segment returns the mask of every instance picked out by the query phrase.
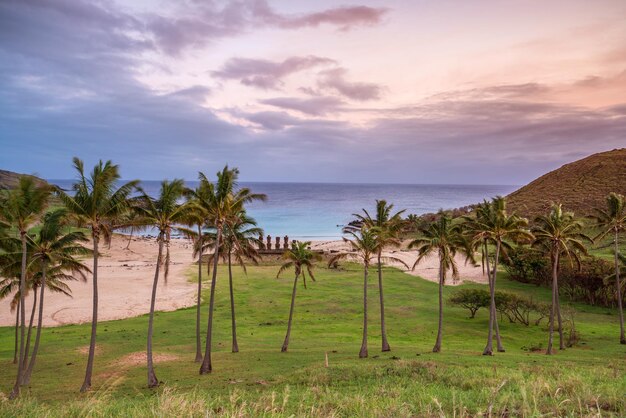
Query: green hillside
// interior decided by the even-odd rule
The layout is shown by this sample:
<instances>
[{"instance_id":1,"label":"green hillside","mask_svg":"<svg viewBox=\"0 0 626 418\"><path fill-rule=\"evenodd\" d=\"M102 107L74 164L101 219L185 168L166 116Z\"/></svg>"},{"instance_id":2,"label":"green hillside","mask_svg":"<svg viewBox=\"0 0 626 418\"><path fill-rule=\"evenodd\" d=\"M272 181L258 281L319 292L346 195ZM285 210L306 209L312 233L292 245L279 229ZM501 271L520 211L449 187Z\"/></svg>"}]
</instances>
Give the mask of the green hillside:
<instances>
[{"instance_id":1,"label":"green hillside","mask_svg":"<svg viewBox=\"0 0 626 418\"><path fill-rule=\"evenodd\" d=\"M25 397L15 402L0 399L0 416L216 416L421 416L494 414L507 416L572 415L592 415L600 410L604 416L626 414L626 347L616 341L618 325L615 311L575 304L575 322L582 339L578 345L550 356L533 349L545 348L547 340L546 324L525 326L501 320L501 331L507 352L488 357L480 355L486 341L487 311L483 309L471 320L466 310L449 306L445 308L443 351L437 355L430 352L435 339L437 312L437 285L393 269L386 269L385 288L390 353L381 353L376 282L370 282L370 358L361 360L357 358L361 340L362 310L362 269L350 264L343 270L318 269L317 280L306 289L299 288L289 353L279 353L286 326L292 282L289 276L276 280L277 265L250 266L247 278L235 269L235 283L240 353L230 353L230 324L227 277L219 276L216 302L214 372L209 376L198 376L199 365L194 362L195 309L156 314L155 331L156 374L163 383L157 391L146 389L146 368L141 356L145 349L147 316L108 322L99 325L98 347L92 393L83 396L78 393L84 371L89 333L88 325L67 326L44 330L40 356L30 387L24 390ZM8 394L14 377L13 352L13 327L0 328L0 390ZM500 277L500 289L532 296L536 300L549 301L549 290L510 281ZM206 304L203 308L203 326L206 330ZM446 296L459 288L446 287ZM329 368L324 367L325 352L329 358ZM147 301L151 289L145 288Z\"/></svg>"}]
</instances>

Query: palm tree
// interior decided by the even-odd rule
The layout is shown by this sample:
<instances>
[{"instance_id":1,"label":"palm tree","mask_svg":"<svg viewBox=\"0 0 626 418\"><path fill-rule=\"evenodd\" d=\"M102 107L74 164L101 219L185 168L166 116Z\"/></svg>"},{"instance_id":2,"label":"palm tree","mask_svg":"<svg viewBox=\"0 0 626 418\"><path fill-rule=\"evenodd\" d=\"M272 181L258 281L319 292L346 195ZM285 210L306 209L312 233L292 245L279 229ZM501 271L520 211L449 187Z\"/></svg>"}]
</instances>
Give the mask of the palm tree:
<instances>
[{"instance_id":1,"label":"palm tree","mask_svg":"<svg viewBox=\"0 0 626 418\"><path fill-rule=\"evenodd\" d=\"M363 208L363 214L353 214L357 220L356 224L365 226L369 228L376 227L377 229L376 237L379 244L377 251L377 265L381 323L382 351L384 352L392 350L391 349L387 339L385 316L382 273L382 253L384 249L393 246L399 246L401 243L398 237L403 226L403 222L401 216L406 210L402 210L392 215L394 204L387 204L386 200L376 200L376 208L375 217L373 217ZM359 228L351 225L343 229L346 231L354 231Z\"/></svg>"},{"instance_id":2,"label":"palm tree","mask_svg":"<svg viewBox=\"0 0 626 418\"><path fill-rule=\"evenodd\" d=\"M90 342L88 358L84 380L80 392L87 392L91 387L91 381L95 354L98 308L98 273L99 243L102 238L106 244L111 240L112 226L121 215L129 208L129 196L139 183L137 180L126 183L119 187L116 186L120 178L119 167L110 161L104 163L100 160L88 177L85 175L83 162L74 156L73 161L74 167L78 174L77 182L72 187L73 195L69 195L59 188L57 194L79 226L86 227L90 229L93 246L93 265L92 269L93 285L93 305Z\"/></svg>"},{"instance_id":3,"label":"palm tree","mask_svg":"<svg viewBox=\"0 0 626 418\"><path fill-rule=\"evenodd\" d=\"M233 354L239 352L236 330L236 323L233 282L232 269L232 257L247 275L245 260L248 259L258 265L258 253L257 248L261 242L258 237L263 234L263 229L259 228L254 218L248 216L245 211L241 211L233 217L232 221L225 225L223 235L222 243L223 247L221 251L223 261L228 264L231 317L232 349ZM215 234L208 232L206 249L215 249Z\"/></svg>"},{"instance_id":4,"label":"palm tree","mask_svg":"<svg viewBox=\"0 0 626 418\"><path fill-rule=\"evenodd\" d=\"M473 253L468 242L463 237L461 225L453 220L447 213L440 211L437 219L424 226L419 228L420 236L409 243L409 248L417 248L418 252L418 257L412 268L414 270L419 263L427 256L436 252L439 258L439 292L438 297L439 305L438 332L436 342L433 348L433 352L440 352L442 343L443 309L443 288L447 276L447 272L451 270L453 279L458 279L458 266L455 258L458 253L465 254L467 260L473 260Z\"/></svg>"},{"instance_id":5,"label":"palm tree","mask_svg":"<svg viewBox=\"0 0 626 418\"><path fill-rule=\"evenodd\" d=\"M197 227L197 232L195 239L193 256L198 258L197 300L196 303L196 349L195 362L202 362L203 358L201 343L201 303L202 281L202 260L204 248L203 243L203 227L208 223L208 213L207 208L209 205L210 192L209 187L209 182L200 181L199 185L194 189L187 189L185 193L187 197L188 210L186 224Z\"/></svg>"},{"instance_id":6,"label":"palm tree","mask_svg":"<svg viewBox=\"0 0 626 418\"><path fill-rule=\"evenodd\" d=\"M213 266L209 306L209 311L205 352L199 374L211 373L212 369L211 353L214 303L218 261L224 227L233 221L233 217L243 209L245 204L255 200L265 200L266 196L262 194L254 194L247 188L238 188L237 181L239 173L238 169L230 169L226 165L223 170L217 173L217 182L212 184L203 173L199 173L199 179L207 189L206 198L196 202L207 211L209 223L215 228L217 244L213 255Z\"/></svg>"},{"instance_id":7,"label":"palm tree","mask_svg":"<svg viewBox=\"0 0 626 418\"><path fill-rule=\"evenodd\" d=\"M611 193L606 197L607 209L596 209L596 215L593 217L601 231L594 239L594 241L601 239L611 233L614 235L614 252L615 278L620 326L620 344L626 344L626 339L624 327L624 320L620 274L619 262L618 258L619 250L619 234L626 229L626 200L622 194Z\"/></svg>"},{"instance_id":8,"label":"palm tree","mask_svg":"<svg viewBox=\"0 0 626 418\"><path fill-rule=\"evenodd\" d=\"M550 315L549 336L548 345L546 354L553 354L552 346L553 342L554 320L556 314L558 319L559 337L559 346L561 350L565 349L560 308L558 286L558 275L560 259L566 256L571 262L575 261L580 266L579 254L588 254L583 241L593 242L589 237L582 232L584 225L581 221L575 219L573 212L564 212L560 204L554 204L549 214L537 217L532 231L535 237L533 244L548 252L551 261L552 273L552 303Z\"/></svg>"},{"instance_id":9,"label":"palm tree","mask_svg":"<svg viewBox=\"0 0 626 418\"><path fill-rule=\"evenodd\" d=\"M378 235L383 232L377 227L369 227L365 224L358 230L347 230L345 231L351 238L344 237L343 239L350 247L349 251L335 255L329 261L329 266L334 265L338 260L348 258L355 258L361 261L364 266L363 309L364 313L363 320L363 335L361 348L359 354L359 358L364 358L368 357L367 339L368 306L367 301L367 291L369 268L374 257L377 257L378 262L387 261L392 261L402 263L408 270L408 266L400 259L393 257L381 257L380 250L383 241Z\"/></svg>"},{"instance_id":10,"label":"palm tree","mask_svg":"<svg viewBox=\"0 0 626 418\"><path fill-rule=\"evenodd\" d=\"M282 272L293 267L295 272L294 282L292 292L290 309L287 332L280 352L286 352L288 348L290 337L298 279L302 275L304 288L306 289L306 272L314 282L313 270L316 261L321 259L320 255L310 250L311 241L302 242L297 241L292 243L291 248L284 252L282 258L287 261L281 265L276 277L278 278Z\"/></svg>"},{"instance_id":11,"label":"palm tree","mask_svg":"<svg viewBox=\"0 0 626 418\"><path fill-rule=\"evenodd\" d=\"M47 184L37 184L34 178L27 176L21 176L16 189L4 191L0 197L0 216L4 223L14 227L20 235L21 247L21 269L19 290L20 300L19 306L20 312L20 344L16 382L10 395L12 399L19 396L22 380L25 355L25 328L26 316L24 299L26 290L27 235L29 228L36 223L46 207L52 190Z\"/></svg>"},{"instance_id":12,"label":"palm tree","mask_svg":"<svg viewBox=\"0 0 626 418\"><path fill-rule=\"evenodd\" d=\"M185 221L187 207L178 202L183 196L185 189L184 180L176 179L170 182L162 181L159 196L155 199L150 197L141 189L142 196L135 208L147 224L154 226L159 230L157 239L158 245L158 253L152 290L148 327L147 348L148 388L158 387L159 382L154 371L152 349L153 326L156 295L161 264L164 265L164 279L167 283L170 260L168 250L172 230L178 230L186 233L189 232L177 225ZM164 246L166 250L165 261L163 257Z\"/></svg>"},{"instance_id":13,"label":"palm tree","mask_svg":"<svg viewBox=\"0 0 626 418\"><path fill-rule=\"evenodd\" d=\"M92 254L90 250L81 245L82 242L87 242L88 240L83 232L75 231L65 232L66 211L61 209L49 213L45 215L41 229L35 239L31 239L32 255L32 263L39 263L39 274L35 289L40 288L39 306L37 332L34 345L29 364L24 377L24 384L28 384L34 368L39 347L43 318L44 296L45 289L49 288L54 291L60 291L67 294L69 289L62 281L67 280L75 280L74 274L81 279L86 280L85 273L91 271L76 258ZM46 279L48 274L50 280Z\"/></svg>"},{"instance_id":14,"label":"palm tree","mask_svg":"<svg viewBox=\"0 0 626 418\"><path fill-rule=\"evenodd\" d=\"M467 221L465 225L471 237L473 248L480 248L487 265L490 295L490 311L488 340L482 355L493 355L493 331L495 326L496 333L497 348L500 353L505 351L502 345L497 321L495 293L499 259L501 251L505 252L512 247L506 240L532 239L532 235L526 228L528 221L514 214L508 214L506 208L506 199L500 196L493 198L491 202L486 201L478 205L474 216L467 216L463 218ZM495 245L494 264L492 270L489 265L489 245Z\"/></svg>"}]
</instances>

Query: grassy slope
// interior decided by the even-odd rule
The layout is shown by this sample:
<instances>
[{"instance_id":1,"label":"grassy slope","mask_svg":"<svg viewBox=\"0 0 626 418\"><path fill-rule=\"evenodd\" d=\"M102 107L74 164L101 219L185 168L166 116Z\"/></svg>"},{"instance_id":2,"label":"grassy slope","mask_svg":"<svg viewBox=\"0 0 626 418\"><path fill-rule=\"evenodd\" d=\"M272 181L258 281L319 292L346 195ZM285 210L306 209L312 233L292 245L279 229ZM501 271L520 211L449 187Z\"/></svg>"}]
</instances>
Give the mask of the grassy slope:
<instances>
[{"instance_id":1,"label":"grassy slope","mask_svg":"<svg viewBox=\"0 0 626 418\"><path fill-rule=\"evenodd\" d=\"M605 413L626 414L625 346L617 344L618 329L616 313L578 304L577 327L584 339L581 345L551 357L525 351L521 348L546 344L547 334L543 326L526 326L501 322L501 329L508 352L491 358L480 356L485 340L487 317L485 309L469 320L466 310L446 306L443 353L430 353L436 332L436 285L389 268L385 273L388 331L393 352L381 354L375 275L371 281L370 359L357 359L361 336L362 272L357 265L348 265L344 271L318 270L318 280L306 290L299 286L290 352L279 353L286 326L291 285L291 278L274 279L277 266L267 265L250 268L247 279L235 268L240 354L230 354L230 326L226 277L219 276L216 305L214 371L210 376L198 376L198 365L193 363L195 310L189 309L156 314L154 352L174 356L178 359L157 364L156 373L165 384L157 391L146 390L146 366L124 363L124 355L145 350L147 316L100 323L94 382L96 393L82 396L76 392L82 381L86 356L76 349L89 343L88 325L70 326L44 330L40 358L25 400L16 403L0 400L0 415L32 415L46 412L52 416L75 415L181 414L202 416L207 409L216 414L282 415L286 414L391 415L486 412L491 405L494 412L511 412L519 414L556 413L588 414L599 405ZM12 328L0 328L0 389L7 393L14 378ZM500 288L548 300L548 290L500 279ZM324 352L329 352L330 368L323 368ZM203 307L203 329L207 308Z\"/></svg>"}]
</instances>

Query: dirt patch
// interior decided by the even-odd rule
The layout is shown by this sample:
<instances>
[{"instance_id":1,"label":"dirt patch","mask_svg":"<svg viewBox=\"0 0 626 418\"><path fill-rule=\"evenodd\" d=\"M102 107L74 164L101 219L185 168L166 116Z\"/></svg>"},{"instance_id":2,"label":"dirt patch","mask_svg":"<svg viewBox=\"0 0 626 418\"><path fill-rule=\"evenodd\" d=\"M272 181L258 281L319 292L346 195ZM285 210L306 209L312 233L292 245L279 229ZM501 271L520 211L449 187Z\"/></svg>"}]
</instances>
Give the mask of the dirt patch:
<instances>
[{"instance_id":1,"label":"dirt patch","mask_svg":"<svg viewBox=\"0 0 626 418\"><path fill-rule=\"evenodd\" d=\"M147 359L146 352L135 352L127 355L116 361L116 364L123 367L131 366L146 365ZM172 361L179 359L178 355L158 353L153 353L153 362L158 363Z\"/></svg>"},{"instance_id":2,"label":"dirt patch","mask_svg":"<svg viewBox=\"0 0 626 418\"><path fill-rule=\"evenodd\" d=\"M89 353L89 345L85 345L77 348L76 349L77 352L84 355L88 355ZM95 351L95 355L97 355L98 356L102 354L102 347L96 344Z\"/></svg>"}]
</instances>

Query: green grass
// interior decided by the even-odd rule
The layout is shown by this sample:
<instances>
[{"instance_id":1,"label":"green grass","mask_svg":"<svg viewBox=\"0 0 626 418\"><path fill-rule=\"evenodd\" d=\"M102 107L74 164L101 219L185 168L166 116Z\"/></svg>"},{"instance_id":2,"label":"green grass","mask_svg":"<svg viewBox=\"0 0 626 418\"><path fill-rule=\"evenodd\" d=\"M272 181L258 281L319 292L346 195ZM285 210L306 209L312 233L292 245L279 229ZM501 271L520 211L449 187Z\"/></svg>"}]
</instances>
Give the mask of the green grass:
<instances>
[{"instance_id":1,"label":"green grass","mask_svg":"<svg viewBox=\"0 0 626 418\"><path fill-rule=\"evenodd\" d=\"M443 351L437 355L430 352L436 335L437 285L390 268L385 268L385 287L387 326L392 352L381 354L377 282L374 272L370 277L370 358L359 360L362 318L362 269L357 265L348 265L338 271L318 268L316 278L306 290L299 286L289 353L279 353L286 328L292 282L290 274L275 280L277 266L271 263L249 268L247 277L234 268L240 353L230 353L230 319L226 268L218 278L214 337L213 374L199 377L199 365L193 362L195 350L195 309L156 314L154 345L155 355L166 355L169 360L156 364L156 375L165 383L157 390L146 389L146 365L126 362L129 354L145 351L147 316L100 323L92 394L79 395L87 355L78 351L89 343L89 325L75 325L44 330L38 363L30 385L16 403L0 397L0 415L7 416L127 416L286 415L343 416L472 415L489 413L532 416L547 415L626 415L626 346L618 345L618 325L616 311L576 304L576 326L583 338L579 345L551 356L526 350L530 347L546 347L545 321L539 326L525 326L501 320L501 331L507 351L488 358L481 355L486 339L487 311L481 309L473 320L464 309L445 306ZM12 327L0 328L0 390L9 393L14 376ZM508 281L503 274L498 281L500 290L521 293L548 301L550 290ZM203 332L206 328L207 305L203 305ZM324 367L325 352L329 357L329 368ZM456 288L445 288L446 296Z\"/></svg>"}]
</instances>

